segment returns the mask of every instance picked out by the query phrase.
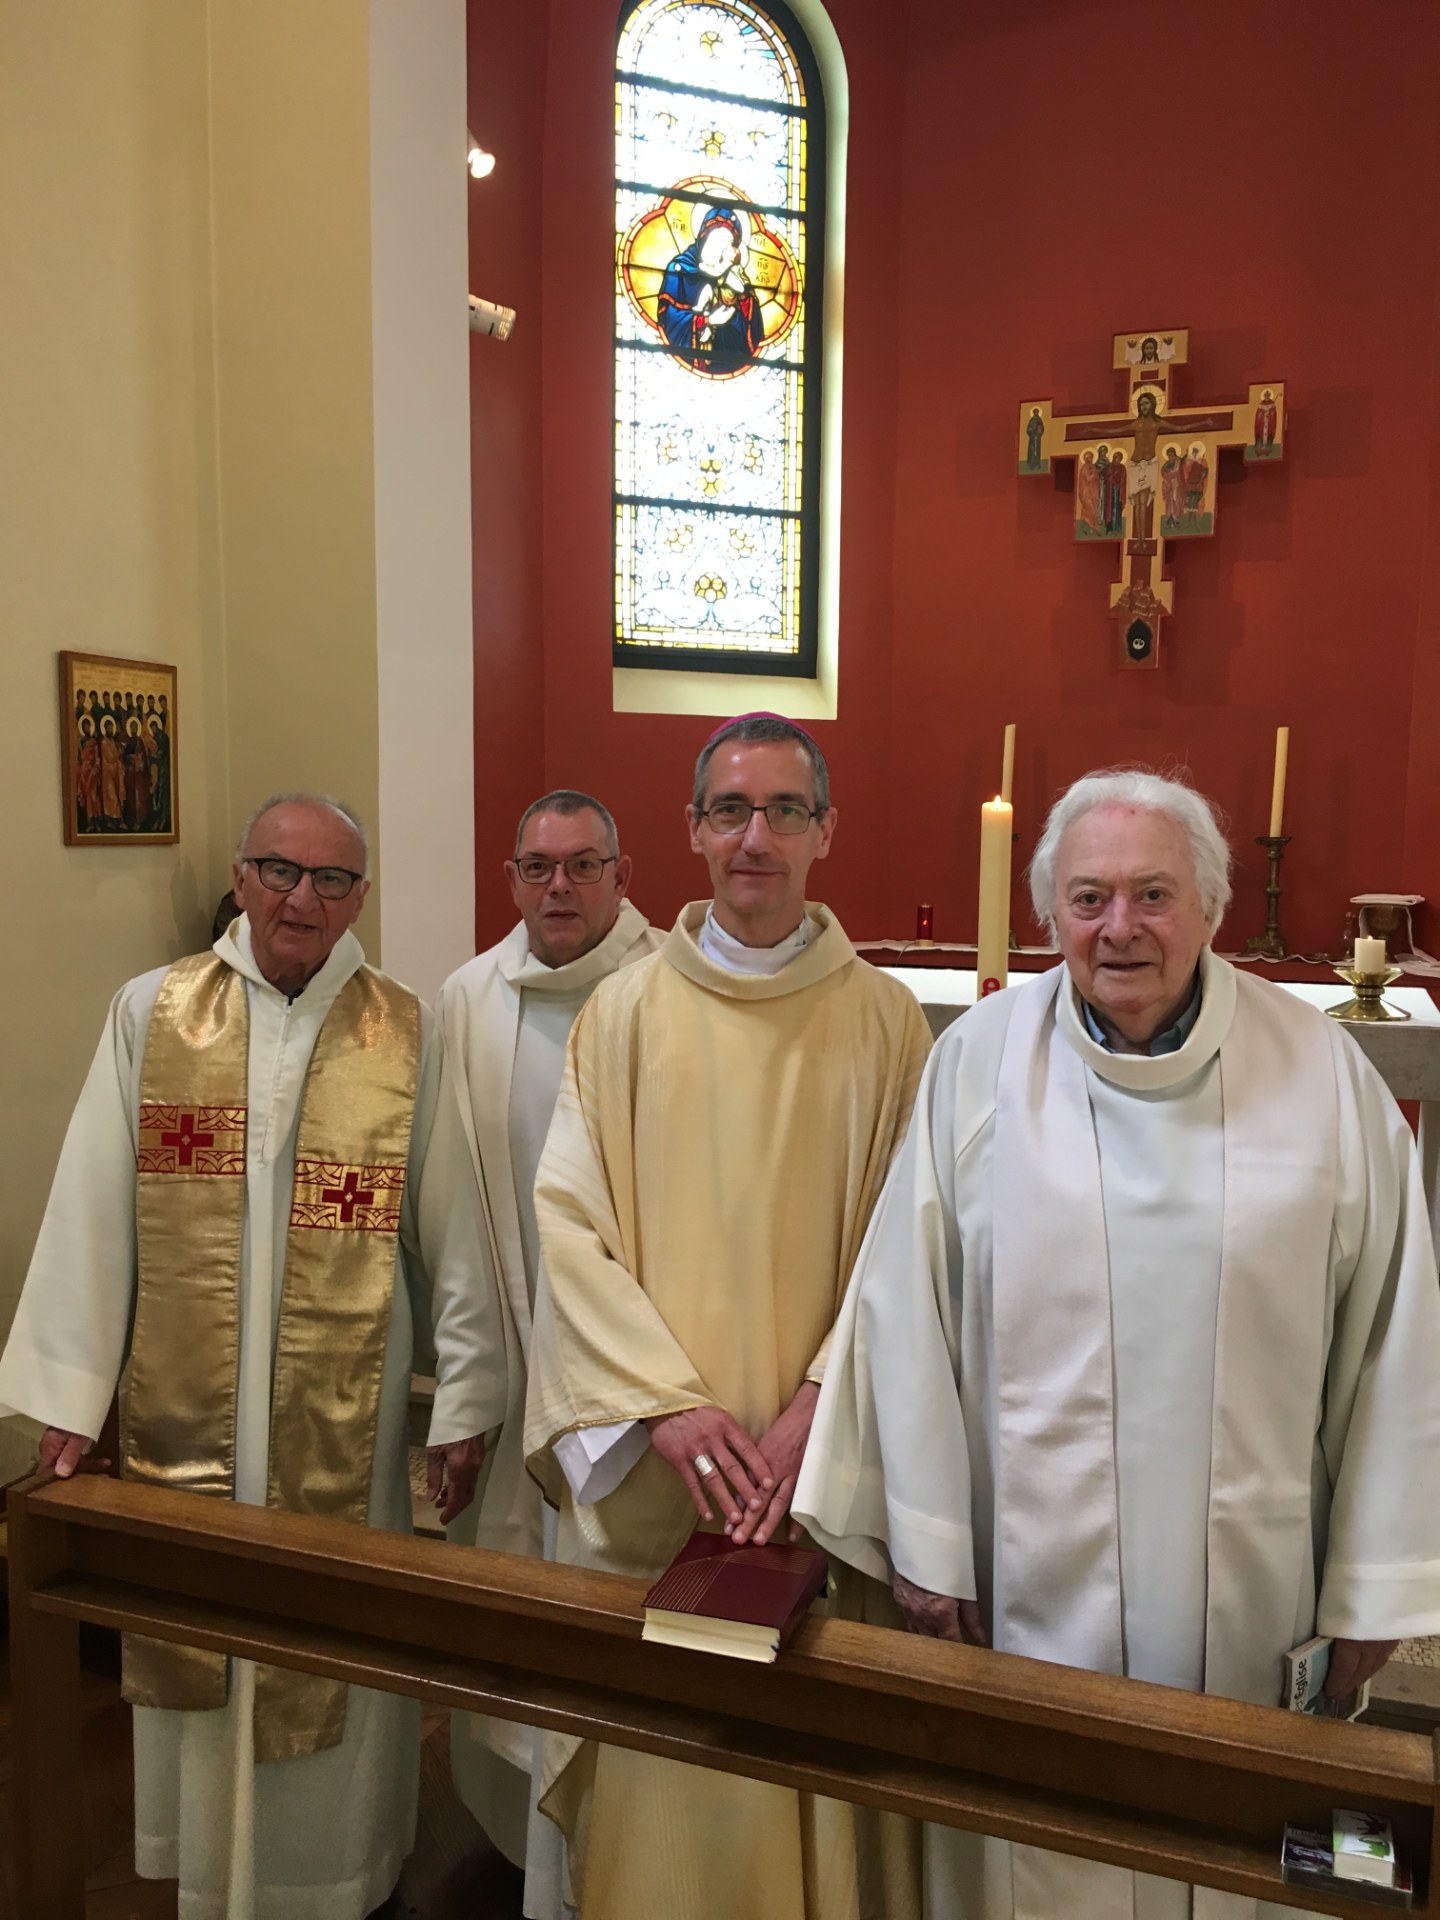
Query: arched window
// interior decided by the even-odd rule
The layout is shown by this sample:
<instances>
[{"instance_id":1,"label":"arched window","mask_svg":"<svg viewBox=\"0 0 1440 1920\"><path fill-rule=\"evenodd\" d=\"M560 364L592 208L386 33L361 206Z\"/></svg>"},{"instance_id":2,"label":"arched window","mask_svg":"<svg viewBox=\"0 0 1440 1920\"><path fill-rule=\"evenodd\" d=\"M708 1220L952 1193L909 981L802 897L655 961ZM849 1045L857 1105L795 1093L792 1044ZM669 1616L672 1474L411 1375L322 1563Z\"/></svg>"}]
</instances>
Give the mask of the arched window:
<instances>
[{"instance_id":1,"label":"arched window","mask_svg":"<svg viewBox=\"0 0 1440 1920\"><path fill-rule=\"evenodd\" d=\"M621 13L617 49L615 431L615 665L812 675L816 660L825 148L824 104L815 61L791 13L776 0L628 0Z\"/></svg>"}]
</instances>

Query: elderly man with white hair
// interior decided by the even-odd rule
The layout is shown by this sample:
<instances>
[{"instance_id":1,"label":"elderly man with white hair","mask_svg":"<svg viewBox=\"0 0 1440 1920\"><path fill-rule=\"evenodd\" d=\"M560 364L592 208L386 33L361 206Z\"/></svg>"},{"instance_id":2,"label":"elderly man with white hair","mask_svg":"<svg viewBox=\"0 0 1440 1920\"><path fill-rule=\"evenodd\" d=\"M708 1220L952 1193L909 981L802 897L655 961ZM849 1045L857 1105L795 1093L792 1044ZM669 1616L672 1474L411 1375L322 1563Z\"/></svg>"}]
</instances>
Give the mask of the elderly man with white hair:
<instances>
[{"instance_id":1,"label":"elderly man with white hair","mask_svg":"<svg viewBox=\"0 0 1440 1920\"><path fill-rule=\"evenodd\" d=\"M949 1030L931 1056L906 1140L874 1216L839 1325L793 1507L825 1547L892 1585L913 1630L1057 1662L1265 1704L1278 1704L1284 1653L1316 1632L1335 1637L1330 1686L1343 1693L1379 1668L1397 1637L1440 1631L1440 1295L1415 1156L1403 1116L1346 1031L1291 995L1220 960L1208 945L1229 901L1228 850L1207 801L1181 782L1127 769L1083 778L1053 808L1030 871L1036 915L1057 934L1065 965L983 1002ZM928 1913L965 1920L1248 1920L1280 1908L976 1835L927 1829Z\"/></svg>"}]
</instances>

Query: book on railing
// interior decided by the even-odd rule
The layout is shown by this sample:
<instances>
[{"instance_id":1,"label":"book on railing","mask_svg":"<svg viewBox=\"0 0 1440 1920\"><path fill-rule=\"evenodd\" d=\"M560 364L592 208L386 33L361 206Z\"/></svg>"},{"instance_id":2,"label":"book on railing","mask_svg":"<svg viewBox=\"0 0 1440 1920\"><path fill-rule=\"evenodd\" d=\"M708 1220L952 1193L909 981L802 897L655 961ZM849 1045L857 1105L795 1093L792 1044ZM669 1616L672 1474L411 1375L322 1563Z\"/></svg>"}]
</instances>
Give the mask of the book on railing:
<instances>
[{"instance_id":1,"label":"book on railing","mask_svg":"<svg viewBox=\"0 0 1440 1920\"><path fill-rule=\"evenodd\" d=\"M644 1640L771 1663L826 1585L829 1563L817 1548L779 1544L734 1546L726 1535L696 1532L645 1597Z\"/></svg>"},{"instance_id":2,"label":"book on railing","mask_svg":"<svg viewBox=\"0 0 1440 1920\"><path fill-rule=\"evenodd\" d=\"M1388 1823L1378 1818L1336 1808L1330 1834L1287 1825L1282 1853L1282 1878L1285 1883L1345 1896L1392 1909L1410 1909L1413 1905L1412 1878L1408 1868L1396 1859Z\"/></svg>"},{"instance_id":3,"label":"book on railing","mask_svg":"<svg viewBox=\"0 0 1440 1920\"><path fill-rule=\"evenodd\" d=\"M1369 1707L1370 1681L1340 1698L1331 1698L1324 1691L1332 1656L1333 1638L1319 1635L1296 1647L1285 1655L1285 1675L1281 1706L1287 1709L1320 1717L1355 1719Z\"/></svg>"}]
</instances>

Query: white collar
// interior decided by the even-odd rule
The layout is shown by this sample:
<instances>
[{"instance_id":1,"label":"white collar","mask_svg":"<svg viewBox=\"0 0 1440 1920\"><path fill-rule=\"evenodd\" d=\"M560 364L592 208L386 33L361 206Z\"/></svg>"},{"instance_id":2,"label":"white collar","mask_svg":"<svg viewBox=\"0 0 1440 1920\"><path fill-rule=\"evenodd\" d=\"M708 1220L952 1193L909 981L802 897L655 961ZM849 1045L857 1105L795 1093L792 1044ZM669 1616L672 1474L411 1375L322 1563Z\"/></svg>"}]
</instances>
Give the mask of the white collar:
<instances>
[{"instance_id":1,"label":"white collar","mask_svg":"<svg viewBox=\"0 0 1440 1920\"><path fill-rule=\"evenodd\" d=\"M317 972L293 1000L304 1000L307 1011L316 1006L328 1007L344 985L365 963L363 950L353 932L347 929ZM253 984L278 998L292 1000L267 979L255 958L248 916L242 915L232 923L214 944L213 951L236 971Z\"/></svg>"},{"instance_id":2,"label":"white collar","mask_svg":"<svg viewBox=\"0 0 1440 1920\"><path fill-rule=\"evenodd\" d=\"M498 968L507 982L525 992L557 997L578 994L595 986L603 978L617 970L627 951L648 929L649 922L629 900L622 900L616 920L602 940L585 954L557 967L550 967L531 953L523 921L502 944Z\"/></svg>"},{"instance_id":3,"label":"white collar","mask_svg":"<svg viewBox=\"0 0 1440 1920\"><path fill-rule=\"evenodd\" d=\"M1156 1092L1176 1086L1196 1073L1214 1057L1230 1031L1236 1008L1236 970L1206 947L1200 954L1201 1003L1198 1016L1179 1050L1158 1056L1113 1053L1093 1041L1082 1017L1079 991L1067 969L1061 966L1057 1006L1057 1022L1060 1033L1090 1070L1110 1083L1134 1090Z\"/></svg>"},{"instance_id":4,"label":"white collar","mask_svg":"<svg viewBox=\"0 0 1440 1920\"><path fill-rule=\"evenodd\" d=\"M708 909L698 937L699 950L708 960L730 972L754 976L773 976L779 973L808 946L810 933L809 922L804 913L795 931L773 947L757 948L747 946L725 930L715 917L712 903Z\"/></svg>"}]
</instances>

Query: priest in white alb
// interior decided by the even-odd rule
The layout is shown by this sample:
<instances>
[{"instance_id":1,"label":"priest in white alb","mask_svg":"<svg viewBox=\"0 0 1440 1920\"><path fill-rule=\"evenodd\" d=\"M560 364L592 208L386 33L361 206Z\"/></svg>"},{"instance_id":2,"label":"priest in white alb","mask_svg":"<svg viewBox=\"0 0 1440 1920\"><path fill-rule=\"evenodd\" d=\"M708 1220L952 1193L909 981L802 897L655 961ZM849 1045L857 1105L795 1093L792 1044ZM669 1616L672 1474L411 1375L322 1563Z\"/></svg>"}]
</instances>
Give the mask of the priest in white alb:
<instances>
[{"instance_id":1,"label":"priest in white alb","mask_svg":"<svg viewBox=\"0 0 1440 1920\"><path fill-rule=\"evenodd\" d=\"M560 1086L571 1025L601 979L657 949L661 938L627 897L632 869L609 810L587 793L561 788L533 802L521 817L505 872L521 920L504 939L453 973L435 1001L445 1054L439 1115L430 1162L454 1161L437 1185L470 1212L497 1279L507 1361L504 1424L487 1457L475 1503L448 1529L451 1540L507 1552L554 1557L554 1513L525 1469L523 1442L525 1391L540 1249L532 1189ZM563 1863L559 1831L532 1808L533 1730L514 1722L458 1713L452 1717L451 1762L456 1789L494 1842L526 1875L524 1910L530 1920L559 1920L563 1907ZM483 1314L486 1302L477 1289L472 1309Z\"/></svg>"},{"instance_id":2,"label":"priest in white alb","mask_svg":"<svg viewBox=\"0 0 1440 1920\"><path fill-rule=\"evenodd\" d=\"M102 1467L91 1451L124 1370L121 1475L142 1484L408 1532L412 1523L406 1434L413 1343L433 1324L438 1386L430 1439L447 1512L469 1499L482 1458L479 1440L503 1409L503 1342L472 1306L482 1259L459 1207L431 1234L429 1277L417 1258L416 1212L441 1067L429 1013L409 990L369 966L351 929L368 888L366 837L349 810L321 796L291 793L264 804L245 827L232 871L240 915L211 949L133 980L119 991L70 1126L0 1374L0 1409L42 1423L41 1464L64 1474ZM362 1920L389 1896L414 1838L419 1764L419 1702L314 1676L127 1636L122 1690L134 1707L137 1872L179 1881L178 1920Z\"/></svg>"},{"instance_id":3,"label":"priest in white alb","mask_svg":"<svg viewBox=\"0 0 1440 1920\"><path fill-rule=\"evenodd\" d=\"M602 982L573 1027L566 1074L535 1188L543 1261L532 1351L525 1448L558 1511L560 1560L654 1579L699 1523L764 1543L784 1527L836 1313L888 1163L902 1134L930 1037L915 999L858 958L832 913L805 900L805 880L836 829L824 757L808 733L776 715L749 715L720 729L701 751L688 815L692 847L709 865L715 897L684 908L661 951ZM912 1825L807 1794L608 1746L546 1736L543 1807L567 1834L575 1904L587 1920L911 1920L918 1903L918 1850Z\"/></svg>"},{"instance_id":4,"label":"priest in white alb","mask_svg":"<svg viewBox=\"0 0 1440 1920\"><path fill-rule=\"evenodd\" d=\"M893 1586L915 1630L1079 1667L1278 1706L1285 1652L1317 1633L1334 1636L1331 1689L1343 1693L1379 1669L1399 1637L1440 1631L1440 1295L1416 1157L1404 1117L1348 1032L1282 988L1228 965L1208 945L1229 901L1229 852L1208 802L1179 781L1121 769L1079 780L1052 809L1030 870L1036 916L1056 933L1065 964L968 1011L938 1043L850 1287L796 1497L796 1509L823 1545ZM930 1920L1245 1920L1289 1910L950 1829L925 1830Z\"/></svg>"}]
</instances>

